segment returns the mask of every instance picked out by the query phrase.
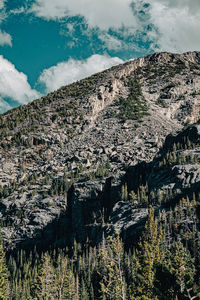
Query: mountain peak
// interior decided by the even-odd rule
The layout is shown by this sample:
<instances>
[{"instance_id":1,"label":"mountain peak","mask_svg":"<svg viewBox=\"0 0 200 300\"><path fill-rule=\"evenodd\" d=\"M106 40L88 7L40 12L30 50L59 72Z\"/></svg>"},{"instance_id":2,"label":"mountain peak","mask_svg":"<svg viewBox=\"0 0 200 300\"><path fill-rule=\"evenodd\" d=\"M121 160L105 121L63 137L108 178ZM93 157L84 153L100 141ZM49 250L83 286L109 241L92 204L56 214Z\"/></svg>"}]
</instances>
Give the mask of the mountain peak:
<instances>
[{"instance_id":1,"label":"mountain peak","mask_svg":"<svg viewBox=\"0 0 200 300\"><path fill-rule=\"evenodd\" d=\"M109 187L109 176L114 175L114 185L118 185L128 166L133 166L139 162L149 163L161 148L167 135L182 128L188 124L198 122L200 113L200 52L190 52L182 54L173 54L164 52L150 55L130 61L59 89L27 105L16 108L0 116L0 156L1 164L0 169L1 205L2 219L12 225L3 227L4 239L9 247L14 247L17 243L26 244L27 239L40 239L38 235L55 221L61 214L73 232L77 233L79 225L83 227L82 203L89 199L92 191L97 194ZM95 220L101 212L90 208ZM70 205L67 199L73 199ZM74 216L77 222L71 222ZM107 210L112 210L112 204ZM94 192L94 186L98 187Z\"/></svg>"}]
</instances>

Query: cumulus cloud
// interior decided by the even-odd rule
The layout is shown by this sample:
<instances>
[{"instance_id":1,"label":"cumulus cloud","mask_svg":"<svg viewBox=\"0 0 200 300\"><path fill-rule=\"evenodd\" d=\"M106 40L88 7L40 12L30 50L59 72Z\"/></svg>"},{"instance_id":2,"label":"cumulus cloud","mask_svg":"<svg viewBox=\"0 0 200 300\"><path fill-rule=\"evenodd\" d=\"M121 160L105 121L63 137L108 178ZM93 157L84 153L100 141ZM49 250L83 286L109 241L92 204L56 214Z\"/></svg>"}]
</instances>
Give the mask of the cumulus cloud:
<instances>
[{"instance_id":1,"label":"cumulus cloud","mask_svg":"<svg viewBox=\"0 0 200 300\"><path fill-rule=\"evenodd\" d=\"M5 32L2 32L0 29L0 46L2 46L7 45L12 46L12 39L11 35Z\"/></svg>"},{"instance_id":2,"label":"cumulus cloud","mask_svg":"<svg viewBox=\"0 0 200 300\"><path fill-rule=\"evenodd\" d=\"M117 57L112 57L101 55L94 55L85 60L79 60L69 59L68 61L59 63L57 65L43 71L39 78L39 82L46 86L46 91L49 92L55 90L64 85L68 84L86 77L95 73L99 72L112 66L119 64L124 62Z\"/></svg>"},{"instance_id":3,"label":"cumulus cloud","mask_svg":"<svg viewBox=\"0 0 200 300\"><path fill-rule=\"evenodd\" d=\"M12 99L20 104L25 104L32 100L37 98L41 96L40 95L37 91L32 89L29 84L27 78L27 76L23 73L18 71L13 64L6 59L2 56L0 54L0 103L1 101L0 108L1 112L2 112L3 108L8 109L8 104L4 101L2 100L8 98Z\"/></svg>"},{"instance_id":4,"label":"cumulus cloud","mask_svg":"<svg viewBox=\"0 0 200 300\"><path fill-rule=\"evenodd\" d=\"M150 22L155 25L156 30L152 36L153 39L158 43L159 49L165 51L180 52L196 50L200 50L200 41L199 37L200 25L200 7L199 0L179 0L175 1L169 0L155 0L151 1L150 12Z\"/></svg>"},{"instance_id":5,"label":"cumulus cloud","mask_svg":"<svg viewBox=\"0 0 200 300\"><path fill-rule=\"evenodd\" d=\"M137 21L134 17L130 6L132 1L130 0L67 0L36 0L32 6L29 12L33 12L36 16L45 18L46 19L58 19L66 17L75 16L83 16L87 22L90 27L99 27L100 29L117 28L124 26L132 27L136 26Z\"/></svg>"}]
</instances>

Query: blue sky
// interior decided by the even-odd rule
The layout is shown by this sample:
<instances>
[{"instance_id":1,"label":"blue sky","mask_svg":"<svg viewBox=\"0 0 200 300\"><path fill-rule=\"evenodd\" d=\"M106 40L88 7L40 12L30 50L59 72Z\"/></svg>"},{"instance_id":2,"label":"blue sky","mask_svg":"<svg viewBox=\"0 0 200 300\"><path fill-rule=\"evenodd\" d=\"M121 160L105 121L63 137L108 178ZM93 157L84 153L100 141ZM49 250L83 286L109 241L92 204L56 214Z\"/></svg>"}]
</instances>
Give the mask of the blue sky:
<instances>
[{"instance_id":1,"label":"blue sky","mask_svg":"<svg viewBox=\"0 0 200 300\"><path fill-rule=\"evenodd\" d=\"M200 50L200 40L199 36L200 26L200 0L66 0L0 0L0 113L4 112L13 107L27 103L58 88L63 85L70 83L112 66L134 58L158 51L169 51L178 53L193 50Z\"/></svg>"}]
</instances>

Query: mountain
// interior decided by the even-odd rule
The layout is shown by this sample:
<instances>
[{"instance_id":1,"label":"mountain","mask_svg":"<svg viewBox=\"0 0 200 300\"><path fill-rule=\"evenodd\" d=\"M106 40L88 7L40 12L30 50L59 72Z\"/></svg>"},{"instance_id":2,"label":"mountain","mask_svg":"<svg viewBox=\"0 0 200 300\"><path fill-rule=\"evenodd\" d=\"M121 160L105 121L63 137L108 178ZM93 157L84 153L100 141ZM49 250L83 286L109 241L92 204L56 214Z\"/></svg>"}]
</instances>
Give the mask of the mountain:
<instances>
[{"instance_id":1,"label":"mountain","mask_svg":"<svg viewBox=\"0 0 200 300\"><path fill-rule=\"evenodd\" d=\"M146 219L149 204L153 205L157 214L162 210L167 210L177 204L182 197L191 197L198 194L200 178L199 167L199 151L200 133L198 124L200 113L200 52L189 52L183 54L157 53L128 62L64 87L27 105L16 108L0 116L0 207L2 227L2 235L6 249L27 248L36 246L40 248L61 247L72 244L76 240L80 242L90 241L91 245L101 242L103 232L107 236L117 229L128 244L137 238Z\"/></svg>"}]
</instances>

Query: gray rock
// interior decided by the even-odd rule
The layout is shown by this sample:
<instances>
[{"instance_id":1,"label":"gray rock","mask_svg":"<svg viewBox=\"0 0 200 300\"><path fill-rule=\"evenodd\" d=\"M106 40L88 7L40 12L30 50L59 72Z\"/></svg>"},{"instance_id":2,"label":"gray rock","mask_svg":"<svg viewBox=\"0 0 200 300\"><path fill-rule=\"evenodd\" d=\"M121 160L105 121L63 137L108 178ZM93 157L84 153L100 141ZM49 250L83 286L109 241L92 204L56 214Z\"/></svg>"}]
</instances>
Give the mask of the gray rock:
<instances>
[{"instance_id":1,"label":"gray rock","mask_svg":"<svg viewBox=\"0 0 200 300\"><path fill-rule=\"evenodd\" d=\"M109 230L105 225L100 224L102 217L102 205L112 214L110 227L118 229L131 236L131 231L145 218L146 210L137 211L130 204L122 203L116 204L113 199L121 200L118 192L120 185L108 188L105 183L107 174L104 179L97 178L91 181L84 182L85 178L93 178L96 171L109 161L109 171L119 182L124 175L127 165L136 166L138 162L143 161L152 166L151 172L147 174L149 185L153 188L159 188L163 189L170 187L181 191L189 185L196 185L199 181L200 177L198 165L177 165L169 170L157 170L156 153L161 150L164 140L166 148L170 148L175 141L181 140L184 136L197 145L199 141L200 125L190 126L187 132L176 134L188 122L194 123L199 120L200 112L200 74L199 69L200 63L199 52L192 52L179 55L173 55L169 53L158 53L131 61L79 82L68 87L64 87L29 105L13 110L1 116L1 124L0 137L5 146L0 148L0 185L14 189L1 200L0 207L2 219L10 221L11 226L3 228L3 236L6 246L12 248L18 243L38 237L42 240L42 233L47 231L50 237L54 229L54 222L61 218L63 222L67 224L66 235L69 240L78 237L82 242L88 234L91 238L98 234L98 240L104 229ZM145 99L149 115L144 115L141 120L133 119L123 122L119 115L120 110L119 99L125 99L129 97L131 88L127 84L129 78L135 79L137 69L141 71L137 78L141 86L141 99ZM49 190L55 178L60 178L64 172L69 179L74 181L74 191L69 195L51 195ZM174 72L173 78L169 71L160 76L157 71L167 66L176 69L176 62L182 61L184 72ZM21 135L21 144L12 142L17 135ZM18 122L16 118L17 113L25 116L23 121ZM197 67L194 73L190 67L191 60ZM144 70L152 66L151 76ZM6 125L13 122L12 130ZM168 86L173 81L173 87ZM137 176L133 179L137 181Z\"/></svg>"}]
</instances>

